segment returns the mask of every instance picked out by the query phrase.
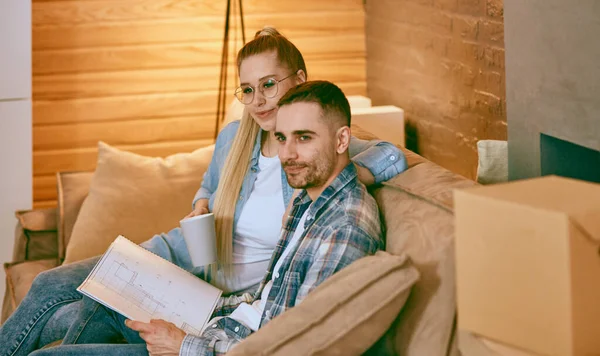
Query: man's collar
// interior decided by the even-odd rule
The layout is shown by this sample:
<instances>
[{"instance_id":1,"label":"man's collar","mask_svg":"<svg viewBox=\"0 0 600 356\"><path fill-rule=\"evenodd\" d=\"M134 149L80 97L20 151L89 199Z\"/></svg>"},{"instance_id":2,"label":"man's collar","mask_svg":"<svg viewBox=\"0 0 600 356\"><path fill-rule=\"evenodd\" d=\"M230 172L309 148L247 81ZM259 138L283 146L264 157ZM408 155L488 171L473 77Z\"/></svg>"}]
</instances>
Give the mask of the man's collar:
<instances>
[{"instance_id":1,"label":"man's collar","mask_svg":"<svg viewBox=\"0 0 600 356\"><path fill-rule=\"evenodd\" d=\"M307 220L315 216L320 209L329 202L328 201L357 177L357 171L353 163L351 162L342 170L334 180L320 195L312 205ZM312 200L304 188L294 200L293 205L303 205L312 202Z\"/></svg>"}]
</instances>

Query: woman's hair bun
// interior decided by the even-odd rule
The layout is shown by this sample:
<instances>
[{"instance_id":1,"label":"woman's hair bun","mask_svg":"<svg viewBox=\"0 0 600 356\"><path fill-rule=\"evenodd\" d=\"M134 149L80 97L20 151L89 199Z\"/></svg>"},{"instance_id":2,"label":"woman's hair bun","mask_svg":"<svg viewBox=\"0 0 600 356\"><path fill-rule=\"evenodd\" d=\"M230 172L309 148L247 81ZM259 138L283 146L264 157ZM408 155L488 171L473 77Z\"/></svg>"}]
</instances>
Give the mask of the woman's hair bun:
<instances>
[{"instance_id":1,"label":"woman's hair bun","mask_svg":"<svg viewBox=\"0 0 600 356\"><path fill-rule=\"evenodd\" d=\"M273 27L267 26L266 26L262 29L256 32L254 39L255 37L255 39L261 36L281 36L281 35L278 30Z\"/></svg>"}]
</instances>

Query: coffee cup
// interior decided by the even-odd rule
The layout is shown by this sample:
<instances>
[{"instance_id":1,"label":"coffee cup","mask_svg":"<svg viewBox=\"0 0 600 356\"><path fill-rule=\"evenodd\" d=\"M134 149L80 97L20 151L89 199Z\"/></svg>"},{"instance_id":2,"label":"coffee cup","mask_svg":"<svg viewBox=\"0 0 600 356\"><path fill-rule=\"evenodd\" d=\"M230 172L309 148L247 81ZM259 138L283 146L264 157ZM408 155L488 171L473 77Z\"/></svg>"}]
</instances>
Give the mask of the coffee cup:
<instances>
[{"instance_id":1,"label":"coffee cup","mask_svg":"<svg viewBox=\"0 0 600 356\"><path fill-rule=\"evenodd\" d=\"M192 262L195 267L204 266L208 265L217 261L215 222L213 212L207 214L199 215L181 220L180 224L182 231Z\"/></svg>"}]
</instances>

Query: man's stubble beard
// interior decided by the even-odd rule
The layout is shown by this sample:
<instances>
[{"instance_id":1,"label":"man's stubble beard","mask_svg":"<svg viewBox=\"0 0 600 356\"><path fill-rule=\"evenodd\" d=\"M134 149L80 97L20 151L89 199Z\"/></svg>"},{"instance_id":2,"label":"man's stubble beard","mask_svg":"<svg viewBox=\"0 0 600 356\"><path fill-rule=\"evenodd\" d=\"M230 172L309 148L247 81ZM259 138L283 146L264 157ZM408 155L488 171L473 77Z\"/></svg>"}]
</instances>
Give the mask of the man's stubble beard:
<instances>
[{"instance_id":1,"label":"man's stubble beard","mask_svg":"<svg viewBox=\"0 0 600 356\"><path fill-rule=\"evenodd\" d=\"M316 154L309 163L304 162L298 163L283 163L284 171L286 166L300 166L305 167L303 172L299 174L288 174L286 171L286 177L290 186L295 189L307 189L324 185L330 177L334 169L336 162L335 153L331 150L327 150L327 153Z\"/></svg>"}]
</instances>

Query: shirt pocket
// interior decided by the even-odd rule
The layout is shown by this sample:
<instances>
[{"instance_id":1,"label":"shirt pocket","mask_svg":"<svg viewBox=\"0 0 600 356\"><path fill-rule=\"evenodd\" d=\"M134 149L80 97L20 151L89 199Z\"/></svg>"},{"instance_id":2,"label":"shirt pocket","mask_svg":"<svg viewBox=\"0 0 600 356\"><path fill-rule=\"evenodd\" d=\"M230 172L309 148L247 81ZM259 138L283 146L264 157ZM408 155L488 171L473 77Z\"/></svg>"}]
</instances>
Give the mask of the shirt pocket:
<instances>
[{"instance_id":1,"label":"shirt pocket","mask_svg":"<svg viewBox=\"0 0 600 356\"><path fill-rule=\"evenodd\" d=\"M293 271L288 271L283 276L276 296L270 309L270 313L265 315L270 319L277 315L281 314L286 309L294 306L301 284L301 273Z\"/></svg>"}]
</instances>

